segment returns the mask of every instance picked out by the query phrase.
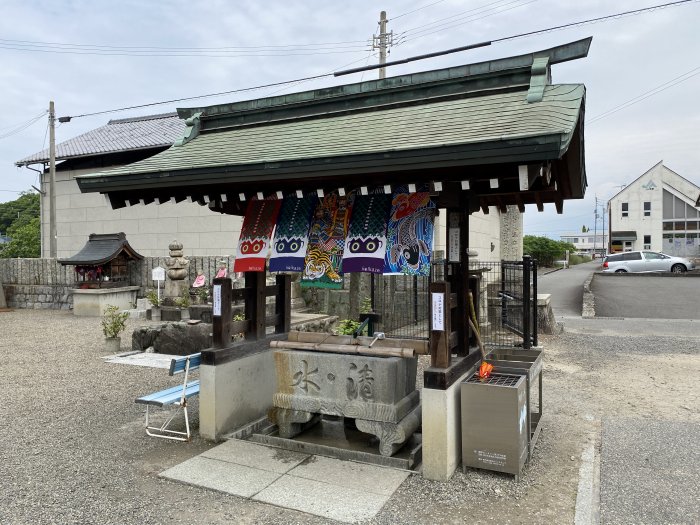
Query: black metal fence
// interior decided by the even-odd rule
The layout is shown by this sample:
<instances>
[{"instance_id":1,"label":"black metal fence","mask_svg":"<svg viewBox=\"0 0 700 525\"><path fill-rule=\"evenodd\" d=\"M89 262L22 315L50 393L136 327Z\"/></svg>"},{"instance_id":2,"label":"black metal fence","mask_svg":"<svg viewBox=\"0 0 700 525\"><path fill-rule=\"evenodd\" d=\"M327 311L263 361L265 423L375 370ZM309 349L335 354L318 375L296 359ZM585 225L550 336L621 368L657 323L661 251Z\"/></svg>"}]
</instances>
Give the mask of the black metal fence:
<instances>
[{"instance_id":1,"label":"black metal fence","mask_svg":"<svg viewBox=\"0 0 700 525\"><path fill-rule=\"evenodd\" d=\"M480 276L478 293L475 298L475 307L479 320L481 337L485 346L492 347L537 346L537 263L526 255L521 261L470 262L470 271ZM370 288L373 310L381 315L381 320L374 330L385 332L388 337L411 339L429 339L429 291L430 282L444 280L445 261L437 260L432 262L430 276L384 275L373 276Z\"/></svg>"},{"instance_id":2,"label":"black metal fence","mask_svg":"<svg viewBox=\"0 0 700 525\"><path fill-rule=\"evenodd\" d=\"M526 255L521 261L477 262L470 264L470 269L479 272L481 276L478 304L480 327L483 342L486 346L499 347L521 346L526 349L537 345L537 262Z\"/></svg>"}]
</instances>

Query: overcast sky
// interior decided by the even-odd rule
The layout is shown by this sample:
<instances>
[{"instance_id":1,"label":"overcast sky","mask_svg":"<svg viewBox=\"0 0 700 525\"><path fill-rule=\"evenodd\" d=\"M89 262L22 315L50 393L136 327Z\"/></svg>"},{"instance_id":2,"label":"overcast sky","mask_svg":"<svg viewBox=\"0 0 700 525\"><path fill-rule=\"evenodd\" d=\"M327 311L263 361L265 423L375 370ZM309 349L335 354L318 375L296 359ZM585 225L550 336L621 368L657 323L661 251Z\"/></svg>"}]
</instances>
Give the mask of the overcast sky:
<instances>
[{"instance_id":1,"label":"overcast sky","mask_svg":"<svg viewBox=\"0 0 700 525\"><path fill-rule=\"evenodd\" d=\"M425 0L421 2L377 1L328 2L306 0L228 1L70 1L3 0L0 23L0 202L15 199L18 192L38 184L35 172L14 167L14 162L48 146L46 116L22 131L6 136L47 109L49 100L55 100L57 116L74 115L301 78L377 61L366 44L376 32L380 9L386 9L395 40L389 61L663 3L637 0L571 2L559 0ZM588 58L552 66L553 83L584 83L587 87L585 140L588 187L585 199L565 202L563 215L557 215L552 204L541 213L528 205L525 217L525 233L556 236L562 232L579 230L583 224L593 228L594 196L604 201L659 162L700 186L700 32L700 2L683 5L510 41L479 49L388 69L389 76L498 58L539 50L593 35L593 43ZM376 78L376 71L336 79L331 77L289 87L268 89L76 119L57 128L57 143L115 119L172 111L177 107L201 106ZM592 120L659 87L666 89L597 120ZM40 47L39 42L82 45Z\"/></svg>"}]
</instances>

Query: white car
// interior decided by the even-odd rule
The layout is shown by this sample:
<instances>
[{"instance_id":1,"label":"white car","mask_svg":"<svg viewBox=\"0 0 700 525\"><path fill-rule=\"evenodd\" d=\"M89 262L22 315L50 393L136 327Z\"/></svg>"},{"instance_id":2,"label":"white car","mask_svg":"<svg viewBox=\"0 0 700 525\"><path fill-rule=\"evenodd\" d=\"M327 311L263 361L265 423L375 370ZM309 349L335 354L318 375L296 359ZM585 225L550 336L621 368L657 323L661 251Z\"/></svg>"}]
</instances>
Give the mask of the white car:
<instances>
[{"instance_id":1,"label":"white car","mask_svg":"<svg viewBox=\"0 0 700 525\"><path fill-rule=\"evenodd\" d=\"M664 272L683 273L694 269L695 267L692 261L686 258L672 256L661 253L649 251L633 251L608 255L604 258L602 266L602 272L608 272L623 273Z\"/></svg>"}]
</instances>

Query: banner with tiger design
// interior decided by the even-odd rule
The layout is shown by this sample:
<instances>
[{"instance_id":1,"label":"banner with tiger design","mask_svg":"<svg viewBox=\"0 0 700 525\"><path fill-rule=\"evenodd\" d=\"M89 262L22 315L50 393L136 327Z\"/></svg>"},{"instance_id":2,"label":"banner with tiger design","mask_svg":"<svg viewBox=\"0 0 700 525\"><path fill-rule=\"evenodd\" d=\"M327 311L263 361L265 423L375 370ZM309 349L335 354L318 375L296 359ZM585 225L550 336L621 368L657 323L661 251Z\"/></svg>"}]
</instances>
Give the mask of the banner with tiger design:
<instances>
[{"instance_id":1,"label":"banner with tiger design","mask_svg":"<svg viewBox=\"0 0 700 525\"><path fill-rule=\"evenodd\" d=\"M309 240L309 231L311 220L318 199L314 194L301 198L294 196L283 199L276 226L269 265L269 271L274 272L290 271L299 272L303 271Z\"/></svg>"},{"instance_id":2,"label":"banner with tiger design","mask_svg":"<svg viewBox=\"0 0 700 525\"><path fill-rule=\"evenodd\" d=\"M280 207L280 201L276 199L268 200L251 200L248 204L242 226L238 246L237 256L234 262L234 272L264 272L270 244L270 240Z\"/></svg>"},{"instance_id":3,"label":"banner with tiger design","mask_svg":"<svg viewBox=\"0 0 700 525\"><path fill-rule=\"evenodd\" d=\"M361 272L379 274L383 273L387 239L386 235L388 218L392 200L390 195L381 193L366 195L359 195L355 197L349 230L344 249L342 268L344 273Z\"/></svg>"},{"instance_id":4,"label":"banner with tiger design","mask_svg":"<svg viewBox=\"0 0 700 525\"><path fill-rule=\"evenodd\" d=\"M341 265L344 248L353 202L352 194L340 197L337 193L331 193L323 198L316 207L309 232L309 245L305 260L301 281L301 287L311 287L341 289L343 284Z\"/></svg>"},{"instance_id":5,"label":"banner with tiger design","mask_svg":"<svg viewBox=\"0 0 700 525\"><path fill-rule=\"evenodd\" d=\"M384 269L383 274L403 274L428 276L430 272L430 259L433 246L434 220L436 213L436 206L427 191L422 191L411 193L399 190L393 193L392 206L387 231L387 243Z\"/></svg>"}]
</instances>

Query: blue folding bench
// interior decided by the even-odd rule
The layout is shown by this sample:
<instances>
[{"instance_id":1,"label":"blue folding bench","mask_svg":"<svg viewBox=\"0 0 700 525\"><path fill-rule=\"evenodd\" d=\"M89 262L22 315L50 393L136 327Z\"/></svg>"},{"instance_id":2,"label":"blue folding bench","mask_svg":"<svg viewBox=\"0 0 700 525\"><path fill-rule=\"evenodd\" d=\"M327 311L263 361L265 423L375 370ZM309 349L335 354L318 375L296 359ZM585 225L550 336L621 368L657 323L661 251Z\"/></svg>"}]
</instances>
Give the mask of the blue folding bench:
<instances>
[{"instance_id":1,"label":"blue folding bench","mask_svg":"<svg viewBox=\"0 0 700 525\"><path fill-rule=\"evenodd\" d=\"M187 402L188 398L198 395L200 390L200 381L196 380L188 382L189 372L199 368L201 361L201 352L187 356L172 359L170 364L169 375L184 373L184 379L182 385L180 385L137 398L134 402L146 405L146 432L150 436L189 442L191 436L187 408ZM154 406L162 408L174 406L178 409L160 426L151 426L149 422L150 406ZM184 413L186 432L176 431L167 427L179 413L181 409Z\"/></svg>"}]
</instances>

